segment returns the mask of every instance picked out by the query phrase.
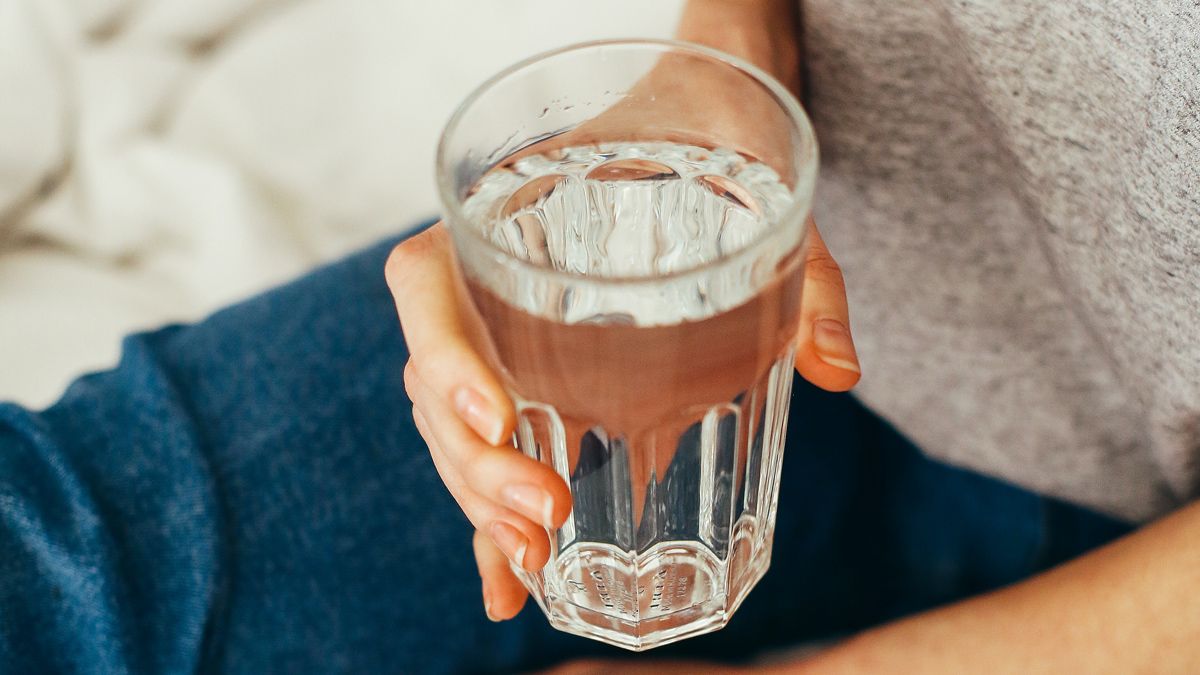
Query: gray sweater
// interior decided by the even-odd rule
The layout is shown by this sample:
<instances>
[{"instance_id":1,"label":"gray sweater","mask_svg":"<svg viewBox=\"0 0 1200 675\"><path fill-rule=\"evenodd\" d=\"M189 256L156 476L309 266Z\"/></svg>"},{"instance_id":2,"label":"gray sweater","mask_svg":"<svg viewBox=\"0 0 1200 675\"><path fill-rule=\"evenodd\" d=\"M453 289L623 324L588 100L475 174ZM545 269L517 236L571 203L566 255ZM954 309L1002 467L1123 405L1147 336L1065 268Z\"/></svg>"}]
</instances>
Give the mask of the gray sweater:
<instances>
[{"instance_id":1,"label":"gray sweater","mask_svg":"<svg viewBox=\"0 0 1200 675\"><path fill-rule=\"evenodd\" d=\"M824 151L816 217L847 277L853 326L865 374L859 395L933 456L1130 519L1147 520L1200 496L1200 3L1190 0L805 0L802 4L809 107Z\"/></svg>"}]
</instances>

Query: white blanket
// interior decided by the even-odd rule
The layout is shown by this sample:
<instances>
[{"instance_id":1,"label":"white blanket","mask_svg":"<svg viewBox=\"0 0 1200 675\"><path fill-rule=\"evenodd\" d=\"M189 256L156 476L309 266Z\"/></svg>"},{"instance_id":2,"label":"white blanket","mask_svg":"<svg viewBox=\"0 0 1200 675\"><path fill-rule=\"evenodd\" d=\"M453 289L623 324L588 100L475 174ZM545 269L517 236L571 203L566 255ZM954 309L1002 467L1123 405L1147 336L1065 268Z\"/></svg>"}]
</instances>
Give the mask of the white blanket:
<instances>
[{"instance_id":1,"label":"white blanket","mask_svg":"<svg viewBox=\"0 0 1200 675\"><path fill-rule=\"evenodd\" d=\"M438 131L456 103L487 74L536 51L588 38L635 35L668 36L682 0L203 0L3 0L0 4L0 397L34 405L48 404L78 373L114 364L121 334L171 321L197 319L212 310L436 213L431 161Z\"/></svg>"}]
</instances>

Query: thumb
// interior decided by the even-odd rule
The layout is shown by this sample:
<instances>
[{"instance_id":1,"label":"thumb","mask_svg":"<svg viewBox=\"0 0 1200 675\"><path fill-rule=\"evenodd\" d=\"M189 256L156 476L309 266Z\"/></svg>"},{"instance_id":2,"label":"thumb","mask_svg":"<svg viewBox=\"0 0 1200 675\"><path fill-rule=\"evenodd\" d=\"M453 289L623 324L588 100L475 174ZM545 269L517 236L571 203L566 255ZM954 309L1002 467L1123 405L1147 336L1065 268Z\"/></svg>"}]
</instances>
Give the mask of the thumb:
<instances>
[{"instance_id":1,"label":"thumb","mask_svg":"<svg viewBox=\"0 0 1200 675\"><path fill-rule=\"evenodd\" d=\"M810 218L809 223L808 248L805 264L801 314L796 357L796 368L803 377L816 386L829 391L847 391L860 380L861 371L850 330L849 315L844 282L840 268L826 247L814 223Z\"/></svg>"}]
</instances>

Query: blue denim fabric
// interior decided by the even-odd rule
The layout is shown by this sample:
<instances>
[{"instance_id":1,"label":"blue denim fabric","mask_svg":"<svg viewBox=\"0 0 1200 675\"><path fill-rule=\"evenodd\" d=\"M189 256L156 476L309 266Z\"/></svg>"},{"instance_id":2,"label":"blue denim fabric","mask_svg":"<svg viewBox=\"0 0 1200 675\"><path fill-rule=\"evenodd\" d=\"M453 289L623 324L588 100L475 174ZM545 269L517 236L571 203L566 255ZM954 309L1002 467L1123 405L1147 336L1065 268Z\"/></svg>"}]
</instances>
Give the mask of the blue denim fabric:
<instances>
[{"instance_id":1,"label":"blue denim fabric","mask_svg":"<svg viewBox=\"0 0 1200 675\"><path fill-rule=\"evenodd\" d=\"M525 671L580 656L631 656L600 644L552 631L532 603L515 621L494 625L484 618L470 544L471 528L446 492L413 425L401 377L407 354L382 274L389 241L198 323L129 337L117 369L80 378L54 407L40 413L0 405L0 673L436 673ZM799 382L795 388L772 569L725 630L632 658L678 657L744 660L765 649L840 634L1021 579L1124 533L1128 527L1075 507L931 460L850 396L825 393Z\"/></svg>"}]
</instances>

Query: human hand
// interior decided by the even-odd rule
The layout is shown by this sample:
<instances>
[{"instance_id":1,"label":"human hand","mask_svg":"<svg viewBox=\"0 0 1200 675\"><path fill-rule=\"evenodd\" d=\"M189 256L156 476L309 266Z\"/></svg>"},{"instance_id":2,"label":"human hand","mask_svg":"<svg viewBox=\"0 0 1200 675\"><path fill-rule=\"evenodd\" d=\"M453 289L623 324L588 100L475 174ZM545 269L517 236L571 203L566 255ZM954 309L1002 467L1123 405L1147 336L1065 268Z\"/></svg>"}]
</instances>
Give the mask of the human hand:
<instances>
[{"instance_id":1,"label":"human hand","mask_svg":"<svg viewBox=\"0 0 1200 675\"><path fill-rule=\"evenodd\" d=\"M547 466L512 450L510 442L516 421L513 405L488 363L485 333L456 271L450 239L441 223L397 246L388 261L386 273L411 355L404 374L417 428L428 445L439 474L475 528L474 549L483 583L484 607L490 619L512 618L525 603L526 591L509 567L509 562L530 571L540 569L548 560L550 549L546 528L560 527L571 509L571 495L565 483ZM838 392L851 388L859 379L859 366L850 333L846 297L840 270L810 220L796 362L800 374L817 386ZM706 120L714 138L741 138L752 146L736 148L778 167L781 143L745 131L757 121L735 102L710 94L722 91L720 83L657 68L647 78L658 78L656 102L674 115ZM624 120L619 106L594 121L552 140L556 146L586 142L588 136L603 137L611 130L637 127L633 120Z\"/></svg>"},{"instance_id":2,"label":"human hand","mask_svg":"<svg viewBox=\"0 0 1200 675\"><path fill-rule=\"evenodd\" d=\"M449 236L441 223L399 244L389 258L386 273L411 355L404 371L405 386L413 405L414 422L429 448L438 473L475 528L474 549L483 583L484 605L490 619L512 618L525 603L526 592L508 566L508 561L533 572L547 563L550 549L546 529L560 526L572 508L568 487L551 468L514 450L510 444L515 422L514 406L484 356L483 330L456 273ZM810 222L796 362L799 373L815 385L835 392L850 389L859 379L859 369L849 329L848 309L841 272Z\"/></svg>"}]
</instances>

